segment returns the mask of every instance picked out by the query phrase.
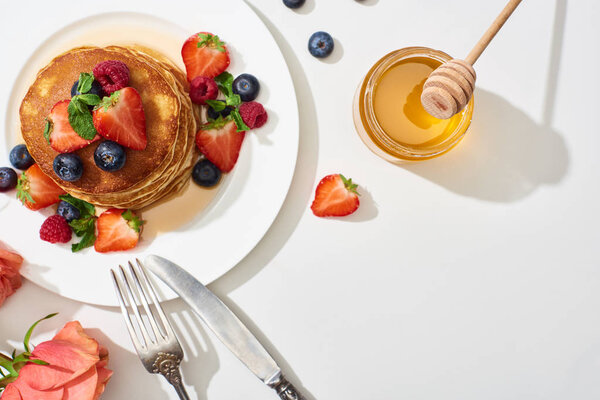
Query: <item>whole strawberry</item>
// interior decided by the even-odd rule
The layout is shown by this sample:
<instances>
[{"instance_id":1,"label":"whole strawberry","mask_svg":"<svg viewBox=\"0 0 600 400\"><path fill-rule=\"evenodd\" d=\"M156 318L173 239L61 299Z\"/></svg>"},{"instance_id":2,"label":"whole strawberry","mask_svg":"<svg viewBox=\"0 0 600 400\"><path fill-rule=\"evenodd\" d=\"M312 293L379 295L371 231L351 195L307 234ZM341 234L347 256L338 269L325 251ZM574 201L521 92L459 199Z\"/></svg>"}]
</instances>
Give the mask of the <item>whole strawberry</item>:
<instances>
[{"instance_id":1,"label":"whole strawberry","mask_svg":"<svg viewBox=\"0 0 600 400\"><path fill-rule=\"evenodd\" d=\"M358 208L360 203L358 198L359 194L357 190L358 185L353 183L351 179L346 179L342 174L333 174L325 177L320 181L316 189L315 198L311 206L314 215L321 217L344 216L354 213Z\"/></svg>"},{"instance_id":2,"label":"whole strawberry","mask_svg":"<svg viewBox=\"0 0 600 400\"><path fill-rule=\"evenodd\" d=\"M40 238L45 241L52 243L66 243L70 241L72 236L72 232L70 227L64 217L57 215L52 215L45 220L40 229Z\"/></svg>"}]
</instances>

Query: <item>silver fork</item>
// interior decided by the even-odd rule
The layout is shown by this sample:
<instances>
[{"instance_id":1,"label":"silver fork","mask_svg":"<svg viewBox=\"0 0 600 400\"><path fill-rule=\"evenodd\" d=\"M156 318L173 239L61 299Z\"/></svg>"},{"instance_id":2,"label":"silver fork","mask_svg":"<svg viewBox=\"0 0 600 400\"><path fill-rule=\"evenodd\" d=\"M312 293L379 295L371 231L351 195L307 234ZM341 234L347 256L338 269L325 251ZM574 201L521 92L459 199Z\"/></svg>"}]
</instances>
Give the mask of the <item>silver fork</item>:
<instances>
[{"instance_id":1,"label":"silver fork","mask_svg":"<svg viewBox=\"0 0 600 400\"><path fill-rule=\"evenodd\" d=\"M147 371L151 373L158 373L164 376L175 389L180 399L185 400L190 400L182 382L179 366L183 358L183 350L158 300L155 292L140 261L136 259L137 266L129 262L129 273L119 264L119 276L111 269L111 273L122 313L134 346L139 357ZM135 329L129 309L132 310L136 328ZM156 313L162 323L162 330L158 324ZM152 329L153 334L147 329L148 322ZM142 306L145 318L139 313ZM152 311L152 303L156 311Z\"/></svg>"}]
</instances>

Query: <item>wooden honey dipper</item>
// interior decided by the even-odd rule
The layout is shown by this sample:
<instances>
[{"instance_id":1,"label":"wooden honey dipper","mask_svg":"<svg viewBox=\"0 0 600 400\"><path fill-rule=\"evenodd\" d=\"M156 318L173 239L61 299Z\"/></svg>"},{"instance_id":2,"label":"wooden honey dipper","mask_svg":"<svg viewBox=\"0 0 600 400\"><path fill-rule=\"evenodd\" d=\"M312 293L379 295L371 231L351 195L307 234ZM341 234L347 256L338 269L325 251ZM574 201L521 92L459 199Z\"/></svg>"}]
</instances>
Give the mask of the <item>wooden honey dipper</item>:
<instances>
[{"instance_id":1,"label":"wooden honey dipper","mask_svg":"<svg viewBox=\"0 0 600 400\"><path fill-rule=\"evenodd\" d=\"M448 119L462 110L469 102L473 94L475 87L476 75L473 65L522 0L510 0L503 10L494 21L464 60L454 59L444 63L430 74L423 87L421 102L425 110L434 117L441 119Z\"/></svg>"}]
</instances>

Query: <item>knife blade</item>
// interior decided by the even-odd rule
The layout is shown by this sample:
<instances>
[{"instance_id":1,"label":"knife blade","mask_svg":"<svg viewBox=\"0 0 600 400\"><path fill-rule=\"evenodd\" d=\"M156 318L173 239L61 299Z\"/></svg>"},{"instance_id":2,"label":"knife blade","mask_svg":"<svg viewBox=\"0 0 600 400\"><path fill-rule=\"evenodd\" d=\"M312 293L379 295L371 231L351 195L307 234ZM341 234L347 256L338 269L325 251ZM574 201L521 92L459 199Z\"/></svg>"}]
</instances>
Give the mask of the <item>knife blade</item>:
<instances>
[{"instance_id":1,"label":"knife blade","mask_svg":"<svg viewBox=\"0 0 600 400\"><path fill-rule=\"evenodd\" d=\"M304 400L293 385L285 379L279 366L258 340L226 305L213 293L189 273L179 266L164 258L154 255L150 255L145 260L144 265L179 295L237 358L241 361L264 383L276 390L281 399L288 400Z\"/></svg>"}]
</instances>

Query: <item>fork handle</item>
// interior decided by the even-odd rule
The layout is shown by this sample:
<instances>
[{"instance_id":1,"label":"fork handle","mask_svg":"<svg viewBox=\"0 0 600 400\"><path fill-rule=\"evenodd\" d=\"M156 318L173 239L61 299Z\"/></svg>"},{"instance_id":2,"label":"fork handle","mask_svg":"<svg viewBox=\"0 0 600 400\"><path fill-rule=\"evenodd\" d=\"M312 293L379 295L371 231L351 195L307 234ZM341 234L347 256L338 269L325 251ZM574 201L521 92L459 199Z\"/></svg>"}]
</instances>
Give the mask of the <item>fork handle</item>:
<instances>
[{"instance_id":1,"label":"fork handle","mask_svg":"<svg viewBox=\"0 0 600 400\"><path fill-rule=\"evenodd\" d=\"M176 392L181 400L190 400L190 399L181 380L177 381L179 382L171 383L174 388L175 388Z\"/></svg>"},{"instance_id":2,"label":"fork handle","mask_svg":"<svg viewBox=\"0 0 600 400\"><path fill-rule=\"evenodd\" d=\"M273 383L269 383L269 386L274 389L282 400L306 400L297 390L294 386L281 375L280 375L279 379Z\"/></svg>"}]
</instances>

